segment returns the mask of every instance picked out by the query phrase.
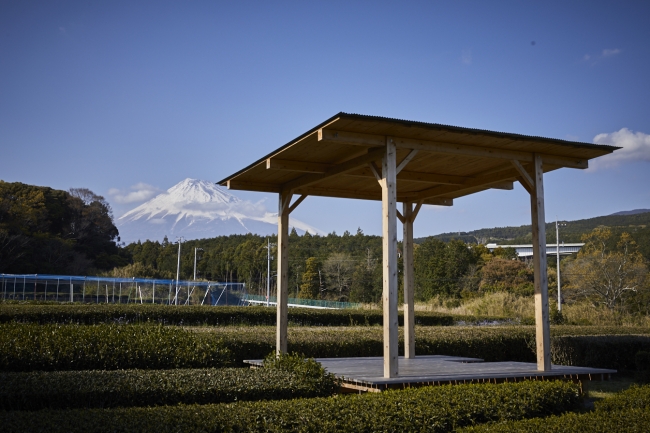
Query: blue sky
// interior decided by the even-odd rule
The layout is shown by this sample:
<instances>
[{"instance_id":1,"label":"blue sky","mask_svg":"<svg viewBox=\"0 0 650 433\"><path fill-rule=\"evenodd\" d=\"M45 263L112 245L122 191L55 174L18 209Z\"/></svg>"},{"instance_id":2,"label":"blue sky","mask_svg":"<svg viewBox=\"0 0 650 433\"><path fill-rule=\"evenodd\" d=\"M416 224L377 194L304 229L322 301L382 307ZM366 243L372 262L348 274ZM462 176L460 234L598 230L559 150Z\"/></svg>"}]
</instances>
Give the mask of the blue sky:
<instances>
[{"instance_id":1,"label":"blue sky","mask_svg":"<svg viewBox=\"0 0 650 433\"><path fill-rule=\"evenodd\" d=\"M0 1L0 179L60 188L87 187L109 199L117 216L187 177L218 181L340 111L590 142L625 145L626 150L586 171L565 169L546 175L546 220L587 218L650 205L650 2L546 1L446 1L320 1L236 2ZM460 199L450 208L427 207L415 223L415 236L530 223L529 199L518 184L513 191L491 191ZM291 215L327 232L362 229L368 234L381 233L380 203L310 197ZM235 192L238 196L276 208L275 195Z\"/></svg>"}]
</instances>

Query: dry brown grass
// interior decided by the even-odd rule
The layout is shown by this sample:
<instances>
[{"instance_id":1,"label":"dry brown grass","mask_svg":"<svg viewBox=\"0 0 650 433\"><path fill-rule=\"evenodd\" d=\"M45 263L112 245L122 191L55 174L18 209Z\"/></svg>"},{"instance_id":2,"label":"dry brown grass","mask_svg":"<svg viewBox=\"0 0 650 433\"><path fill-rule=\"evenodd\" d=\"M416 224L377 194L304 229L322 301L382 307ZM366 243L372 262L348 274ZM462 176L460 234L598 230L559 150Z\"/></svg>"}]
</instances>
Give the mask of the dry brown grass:
<instances>
[{"instance_id":1,"label":"dry brown grass","mask_svg":"<svg viewBox=\"0 0 650 433\"><path fill-rule=\"evenodd\" d=\"M520 297L510 293L504 292L487 293L482 297L468 300L455 307L447 307L445 301L437 297L424 304L416 304L416 310L425 311L432 311L449 314L464 315L471 315L492 316L517 318L534 317L534 306L532 297Z\"/></svg>"},{"instance_id":2,"label":"dry brown grass","mask_svg":"<svg viewBox=\"0 0 650 433\"><path fill-rule=\"evenodd\" d=\"M522 319L534 317L534 302L533 297L523 297L505 292L486 293L483 297L461 301L460 305L455 306L447 300L439 297L432 298L429 302L416 304L414 308L418 311L431 311L448 314L461 315L473 315L514 318ZM575 303L563 305L562 312L567 324L586 325L598 325L603 326L610 325L644 327L650 327L650 317L618 313L603 307L596 307L587 301L581 301ZM552 310L557 307L552 301L549 306Z\"/></svg>"}]
</instances>

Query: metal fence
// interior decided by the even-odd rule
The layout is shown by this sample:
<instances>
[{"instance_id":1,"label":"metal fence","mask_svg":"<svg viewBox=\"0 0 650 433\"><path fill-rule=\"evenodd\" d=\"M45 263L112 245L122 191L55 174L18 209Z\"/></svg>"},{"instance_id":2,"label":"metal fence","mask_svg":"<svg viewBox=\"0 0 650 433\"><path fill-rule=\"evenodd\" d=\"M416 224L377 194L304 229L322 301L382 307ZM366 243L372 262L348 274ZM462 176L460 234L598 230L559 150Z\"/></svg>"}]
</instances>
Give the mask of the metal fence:
<instances>
[{"instance_id":1,"label":"metal fence","mask_svg":"<svg viewBox=\"0 0 650 433\"><path fill-rule=\"evenodd\" d=\"M361 304L358 303L342 302L323 300L318 300L295 298L288 298L288 305L291 307L300 307L322 309L356 309L361 308ZM245 302L249 304L262 305L266 305L267 301L266 296L256 295L246 295ZM268 301L268 305L276 305L277 301L277 297L272 295Z\"/></svg>"},{"instance_id":2,"label":"metal fence","mask_svg":"<svg viewBox=\"0 0 650 433\"><path fill-rule=\"evenodd\" d=\"M183 305L246 305L246 285L241 283L133 278L118 278L87 276L75 276L24 274L0 274L0 289L2 293L2 300L24 300L91 303L129 303Z\"/></svg>"}]
</instances>

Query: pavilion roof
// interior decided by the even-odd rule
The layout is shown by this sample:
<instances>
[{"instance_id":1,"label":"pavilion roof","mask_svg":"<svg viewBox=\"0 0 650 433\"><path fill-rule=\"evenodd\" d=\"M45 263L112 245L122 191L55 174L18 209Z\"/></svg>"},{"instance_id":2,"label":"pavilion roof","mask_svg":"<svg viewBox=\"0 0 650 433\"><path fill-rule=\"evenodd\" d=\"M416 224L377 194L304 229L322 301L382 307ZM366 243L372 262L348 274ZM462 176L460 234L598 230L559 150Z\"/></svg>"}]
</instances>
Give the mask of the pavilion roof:
<instances>
[{"instance_id":1,"label":"pavilion roof","mask_svg":"<svg viewBox=\"0 0 650 433\"><path fill-rule=\"evenodd\" d=\"M341 112L239 171L216 183L230 189L267 192L292 190L294 194L361 199L381 200L381 190L374 172L381 174L381 162L387 140L393 140L397 148L397 200L443 205L452 205L453 199L491 188L512 189L514 181L521 179L521 168L528 171L534 154L542 154L544 172L566 167L583 169L588 167L588 160L611 153L619 147L567 141L556 139L362 115Z\"/></svg>"}]
</instances>

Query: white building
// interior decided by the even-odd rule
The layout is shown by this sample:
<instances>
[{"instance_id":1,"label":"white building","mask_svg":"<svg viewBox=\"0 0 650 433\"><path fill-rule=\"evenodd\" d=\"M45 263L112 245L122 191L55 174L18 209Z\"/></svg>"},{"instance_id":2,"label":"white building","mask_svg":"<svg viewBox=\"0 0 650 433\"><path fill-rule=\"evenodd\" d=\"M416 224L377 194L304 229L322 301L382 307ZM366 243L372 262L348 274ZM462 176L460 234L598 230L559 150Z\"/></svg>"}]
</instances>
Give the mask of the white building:
<instances>
[{"instance_id":1,"label":"white building","mask_svg":"<svg viewBox=\"0 0 650 433\"><path fill-rule=\"evenodd\" d=\"M498 248L514 248L519 258L530 258L533 254L533 244L523 245L499 245L492 243L490 243L485 246L492 252ZM578 252L584 245L584 243L561 243L559 247L559 252L560 256L573 254ZM557 244L546 244L546 256L557 256Z\"/></svg>"}]
</instances>

